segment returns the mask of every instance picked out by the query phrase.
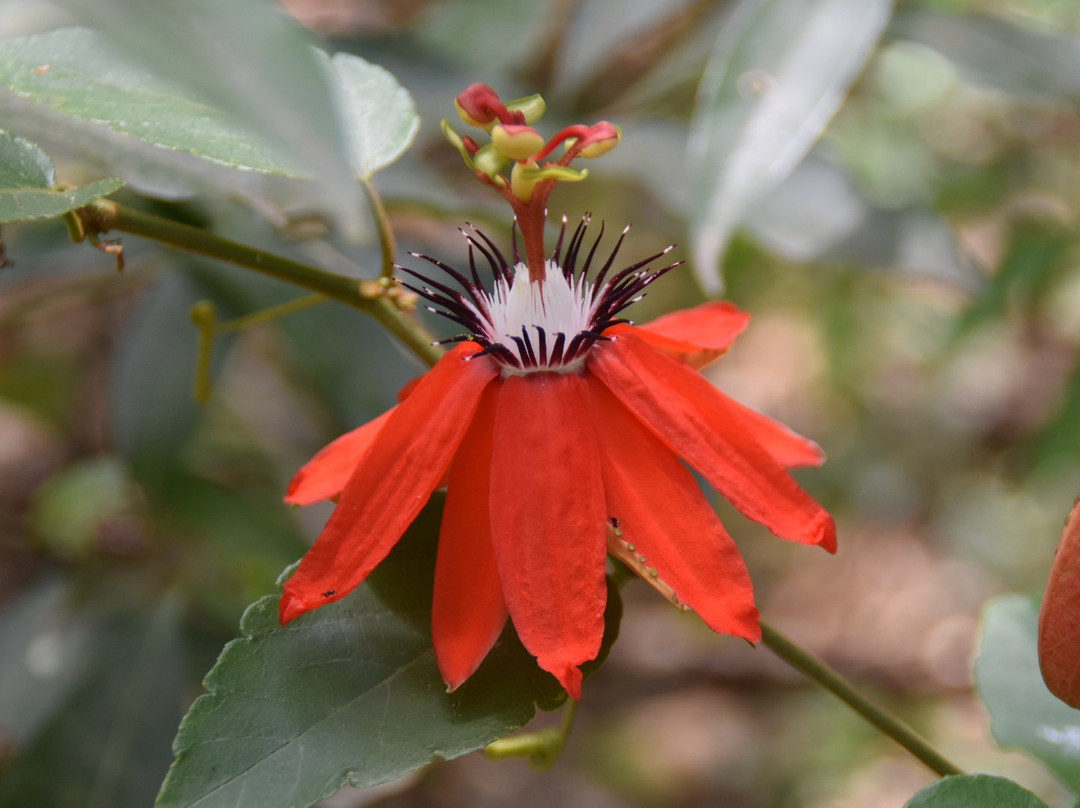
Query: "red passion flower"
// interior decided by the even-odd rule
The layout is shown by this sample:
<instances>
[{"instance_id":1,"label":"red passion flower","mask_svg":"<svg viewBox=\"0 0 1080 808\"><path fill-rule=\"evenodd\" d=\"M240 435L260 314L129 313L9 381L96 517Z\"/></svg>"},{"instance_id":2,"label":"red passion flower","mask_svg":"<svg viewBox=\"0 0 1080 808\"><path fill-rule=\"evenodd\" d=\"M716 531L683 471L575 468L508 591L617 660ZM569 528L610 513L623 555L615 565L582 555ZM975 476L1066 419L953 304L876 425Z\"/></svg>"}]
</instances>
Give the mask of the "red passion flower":
<instances>
[{"instance_id":1,"label":"red passion flower","mask_svg":"<svg viewBox=\"0 0 1080 808\"><path fill-rule=\"evenodd\" d=\"M293 478L285 501L298 505L337 497L336 510L284 589L279 612L283 623L351 592L385 558L436 489L446 485L447 497L437 550L432 618L433 644L443 679L454 690L478 668L510 618L523 645L575 700L581 696L582 664L597 657L604 628L606 555L614 555L679 607L695 611L713 630L757 642L761 635L750 578L742 557L685 464L694 468L741 512L786 539L836 550L835 526L829 514L794 482L786 469L823 462L818 445L725 396L696 369L723 353L746 324L748 317L728 302L712 302L637 326L619 316L651 283L679 264L652 267L667 251L615 270L625 229L603 261L597 258L604 230L589 243L587 216L566 240L566 222L550 259L542 260L542 222L522 222L522 215L544 215L497 173L481 177L513 197L526 252L510 261L479 231L468 232L469 274L422 255L446 276L439 281L402 268L417 282L405 284L468 332L446 341L459 343L416 383L397 407L325 447ZM494 108L511 115L489 88L476 85L457 99L469 123ZM550 145L540 141L511 156L515 166L531 161ZM544 197L559 177L548 174L528 190ZM577 128L573 149L601 126ZM483 284L476 257L489 266L494 281ZM475 105L478 86L491 94Z\"/></svg>"}]
</instances>

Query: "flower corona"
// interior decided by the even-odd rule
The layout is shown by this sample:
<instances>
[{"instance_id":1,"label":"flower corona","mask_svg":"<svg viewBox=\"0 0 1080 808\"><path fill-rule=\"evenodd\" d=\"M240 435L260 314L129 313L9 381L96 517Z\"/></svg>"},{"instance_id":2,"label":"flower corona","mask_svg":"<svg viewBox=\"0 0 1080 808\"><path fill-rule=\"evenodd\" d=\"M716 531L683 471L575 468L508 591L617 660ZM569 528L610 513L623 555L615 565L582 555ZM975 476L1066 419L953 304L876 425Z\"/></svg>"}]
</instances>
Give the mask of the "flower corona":
<instances>
[{"instance_id":1,"label":"flower corona","mask_svg":"<svg viewBox=\"0 0 1080 808\"><path fill-rule=\"evenodd\" d=\"M783 538L836 550L835 524L827 512L795 483L787 469L824 461L818 445L727 397L700 375L698 368L721 355L746 325L748 316L727 302L711 302L638 326L622 316L653 282L680 264L663 262L671 248L619 268L616 264L627 230L605 251L603 226L592 239L588 215L570 232L565 218L550 257L544 247L547 199L556 182L581 180L587 173L570 167L573 160L599 156L618 144L620 130L609 122L568 127L547 141L532 126L545 109L539 95L504 104L487 85L474 85L456 98L461 120L491 134L490 144L459 135L444 121L442 129L480 180L498 190L514 208L516 238L510 260L478 229L465 230L470 267L463 272L429 256L414 255L439 269L439 278L400 266L407 286L465 331L442 342L455 345L389 412L330 443L296 474L285 500L298 505L335 497L338 504L317 541L285 584L280 611L283 623L348 594L384 559L437 487L448 489L436 559L431 632L440 672L452 690L475 672L510 619L523 645L577 699L581 693L581 665L598 655L604 629L606 557L611 554L681 609L692 609L715 631L758 641L761 635L751 582L740 553L701 491L689 465L747 516Z\"/></svg>"}]
</instances>

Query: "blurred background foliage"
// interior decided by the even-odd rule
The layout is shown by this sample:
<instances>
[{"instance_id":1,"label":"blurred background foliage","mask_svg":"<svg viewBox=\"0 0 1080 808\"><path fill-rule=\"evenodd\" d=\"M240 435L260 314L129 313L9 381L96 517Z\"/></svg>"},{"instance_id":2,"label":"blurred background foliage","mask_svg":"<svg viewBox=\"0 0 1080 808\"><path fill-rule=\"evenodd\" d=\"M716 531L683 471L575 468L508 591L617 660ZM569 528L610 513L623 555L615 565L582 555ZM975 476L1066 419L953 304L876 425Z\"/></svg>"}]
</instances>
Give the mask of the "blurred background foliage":
<instances>
[{"instance_id":1,"label":"blurred background foliage","mask_svg":"<svg viewBox=\"0 0 1080 808\"><path fill-rule=\"evenodd\" d=\"M894 706L963 767L1012 775L1054 805L1072 804L1063 787L1038 763L995 749L970 679L980 608L994 594L1042 588L1062 522L1080 486L1080 8L1071 0L908 0L900 3L850 93L808 156L743 218L724 259L725 296L754 314L751 328L712 373L724 390L818 440L830 454L826 467L798 475L841 521L841 552L834 558L777 542L717 502L752 569L764 616ZM330 303L217 341L214 396L202 407L191 399L197 344L188 311L197 300L211 299L225 320L296 297L285 285L126 237L124 273L100 252L74 246L55 222L5 226L0 326L0 806L146 806L169 765L176 724L248 603L275 590L274 579L313 539L330 509L288 510L280 497L293 471L327 440L390 407L399 387L424 369L370 319ZM557 190L552 205L574 217L589 209L616 229L633 221L631 249L640 254L686 238L694 212L685 152L698 83L732 5L718 0L286 0L286 9L329 44L388 68L414 96L424 124L414 149L377 179L401 247L456 260L464 254L456 226L469 219L504 239L509 219L498 198L474 181L437 132L455 94L474 81L490 82L505 98L540 91L549 102L545 131L562 121L612 119L624 127L624 140L584 183ZM381 790L341 792L327 806L725 806L729 808L893 808L933 778L897 748L761 650L718 637L631 583L621 637L602 671L587 683L577 728L562 761L548 773L476 756L434 766ZM165 203L122 192L118 198L271 250L377 274L378 245L349 243L295 209L279 228L238 200L197 196ZM64 12L34 0L1 0L0 36L20 35L66 23ZM634 313L639 321L702 298L690 269L669 276ZM62 179L80 182L82 166L60 163Z\"/></svg>"}]
</instances>

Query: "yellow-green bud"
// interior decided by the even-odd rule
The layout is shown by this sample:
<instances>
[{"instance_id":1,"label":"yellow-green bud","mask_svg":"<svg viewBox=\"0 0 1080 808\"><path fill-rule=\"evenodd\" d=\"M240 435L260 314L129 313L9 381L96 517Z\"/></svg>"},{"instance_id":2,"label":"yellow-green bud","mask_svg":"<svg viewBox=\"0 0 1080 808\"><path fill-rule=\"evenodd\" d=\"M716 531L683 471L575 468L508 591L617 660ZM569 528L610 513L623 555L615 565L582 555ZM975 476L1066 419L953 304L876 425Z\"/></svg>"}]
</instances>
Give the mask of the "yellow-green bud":
<instances>
[{"instance_id":1,"label":"yellow-green bud","mask_svg":"<svg viewBox=\"0 0 1080 808\"><path fill-rule=\"evenodd\" d=\"M526 160L542 149L545 144L544 138L534 129L525 125L497 124L491 129L492 142L497 150L507 157L514 160Z\"/></svg>"}]
</instances>

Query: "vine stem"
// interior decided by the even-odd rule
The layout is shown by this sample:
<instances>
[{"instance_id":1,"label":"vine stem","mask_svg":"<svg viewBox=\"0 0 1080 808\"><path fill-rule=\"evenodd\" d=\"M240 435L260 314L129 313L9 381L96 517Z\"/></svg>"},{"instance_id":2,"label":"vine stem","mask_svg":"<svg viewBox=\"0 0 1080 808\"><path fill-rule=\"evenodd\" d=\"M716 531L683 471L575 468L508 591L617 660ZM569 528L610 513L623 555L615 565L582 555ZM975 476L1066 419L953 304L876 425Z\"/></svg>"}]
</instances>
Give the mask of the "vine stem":
<instances>
[{"instance_id":1,"label":"vine stem","mask_svg":"<svg viewBox=\"0 0 1080 808\"><path fill-rule=\"evenodd\" d=\"M224 238L212 232L133 209L106 199L98 199L78 211L80 221L87 235L94 236L115 230L148 238L190 252L221 260L283 280L359 309L375 318L429 366L433 364L443 355L443 349L432 344L432 336L403 308L397 288L384 281L363 281L329 272L295 260Z\"/></svg>"},{"instance_id":2,"label":"vine stem","mask_svg":"<svg viewBox=\"0 0 1080 808\"><path fill-rule=\"evenodd\" d=\"M821 660L762 620L762 643L798 671L830 692L849 706L876 728L893 739L939 776L960 775L965 773L940 753L929 743L898 717L875 703L854 688L852 684Z\"/></svg>"},{"instance_id":3,"label":"vine stem","mask_svg":"<svg viewBox=\"0 0 1080 808\"><path fill-rule=\"evenodd\" d=\"M381 278L394 279L396 244L384 203L369 177L360 182L370 206L372 215L375 221L379 239L382 259Z\"/></svg>"}]
</instances>

